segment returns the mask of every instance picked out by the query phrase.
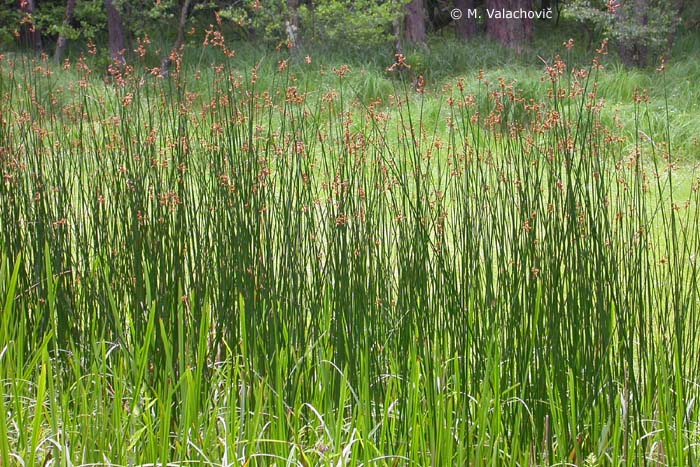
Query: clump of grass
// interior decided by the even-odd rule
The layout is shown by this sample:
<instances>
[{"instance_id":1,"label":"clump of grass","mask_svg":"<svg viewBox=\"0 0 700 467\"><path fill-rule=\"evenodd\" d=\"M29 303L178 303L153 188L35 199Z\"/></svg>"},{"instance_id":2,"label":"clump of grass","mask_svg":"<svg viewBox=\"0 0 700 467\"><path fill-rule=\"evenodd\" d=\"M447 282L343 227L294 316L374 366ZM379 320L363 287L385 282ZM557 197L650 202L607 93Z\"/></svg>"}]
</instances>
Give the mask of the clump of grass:
<instances>
[{"instance_id":1,"label":"clump of grass","mask_svg":"<svg viewBox=\"0 0 700 467\"><path fill-rule=\"evenodd\" d=\"M3 465L202 463L217 465L422 465L643 464L692 465L697 457L698 415L693 402L697 396L698 218L697 174L676 164L668 128L649 142L649 101L641 89L634 90L630 107L635 139L603 120L605 105L599 94L600 56L587 68L572 69L559 57L547 63L540 86L523 93L514 83L485 76L451 81L432 102L402 74L389 98L357 96L363 82L349 66L331 67L324 85L303 78L308 63L277 56L247 68L234 68L228 58L193 70L178 62L168 80L149 75L146 68L112 68L108 83L96 83L85 60L73 64L79 79L62 83L48 63L20 59L1 62L0 183L0 296L4 302L0 344L0 453Z\"/></svg>"}]
</instances>

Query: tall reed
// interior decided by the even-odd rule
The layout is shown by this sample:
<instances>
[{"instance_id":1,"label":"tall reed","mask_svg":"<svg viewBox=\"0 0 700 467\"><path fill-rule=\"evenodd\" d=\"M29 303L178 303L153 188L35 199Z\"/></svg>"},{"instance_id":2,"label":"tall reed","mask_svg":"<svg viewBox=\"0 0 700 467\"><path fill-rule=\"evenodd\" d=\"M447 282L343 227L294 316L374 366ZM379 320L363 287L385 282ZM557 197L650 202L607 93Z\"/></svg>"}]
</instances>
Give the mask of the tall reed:
<instances>
[{"instance_id":1,"label":"tall reed","mask_svg":"<svg viewBox=\"0 0 700 467\"><path fill-rule=\"evenodd\" d=\"M668 135L649 135L648 98L641 89L633 94L635 141L600 120L605 101L598 93L599 56L588 69L572 69L558 56L543 70L548 94L525 98L514 83L477 76L478 92L471 95L461 79L438 91L412 88L402 57L397 57L395 94L368 102L353 91L350 67L334 68L320 88L304 79L306 64L290 56L239 70L223 42L214 42L223 54L220 62L204 68L178 62L167 80L143 67L110 67L108 80L100 82L83 58L59 71L44 61L19 57L0 61L1 264L0 293L4 303L0 343L0 451L3 465L202 463L220 465L643 465L694 465L698 452L698 343L698 178L676 162ZM693 177L686 197L679 199L679 176Z\"/></svg>"}]
</instances>

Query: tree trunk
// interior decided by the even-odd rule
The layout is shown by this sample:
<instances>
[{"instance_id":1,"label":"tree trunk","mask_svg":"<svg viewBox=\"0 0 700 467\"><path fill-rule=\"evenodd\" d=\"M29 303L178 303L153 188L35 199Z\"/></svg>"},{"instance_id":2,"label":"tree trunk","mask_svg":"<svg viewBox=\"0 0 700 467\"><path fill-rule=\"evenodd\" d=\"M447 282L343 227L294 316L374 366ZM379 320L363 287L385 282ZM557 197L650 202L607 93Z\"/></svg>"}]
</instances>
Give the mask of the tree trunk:
<instances>
[{"instance_id":1,"label":"tree trunk","mask_svg":"<svg viewBox=\"0 0 700 467\"><path fill-rule=\"evenodd\" d=\"M393 22L393 30L395 41L395 53L403 55L404 53L402 41L401 20L397 18Z\"/></svg>"},{"instance_id":2,"label":"tree trunk","mask_svg":"<svg viewBox=\"0 0 700 467\"><path fill-rule=\"evenodd\" d=\"M532 38L533 28L533 20L528 18L514 18L496 17L502 13L525 11L532 11L532 0L487 0L486 3L487 12L486 17L486 27L488 35L505 46L521 52L526 44L530 42ZM488 13L492 13L491 18Z\"/></svg>"},{"instance_id":3,"label":"tree trunk","mask_svg":"<svg viewBox=\"0 0 700 467\"><path fill-rule=\"evenodd\" d=\"M113 61L124 65L126 62L124 55L125 51L125 47L124 32L120 13L119 12L114 5L112 0L105 0L105 7L107 16L108 38L108 43L110 56Z\"/></svg>"},{"instance_id":4,"label":"tree trunk","mask_svg":"<svg viewBox=\"0 0 700 467\"><path fill-rule=\"evenodd\" d=\"M461 18L455 20L456 30L458 37L465 39L473 38L477 32L477 27L476 18L471 16L470 11L475 8L475 0L454 0L454 5L462 14Z\"/></svg>"},{"instance_id":5,"label":"tree trunk","mask_svg":"<svg viewBox=\"0 0 700 467\"><path fill-rule=\"evenodd\" d=\"M67 39L63 32L61 32L58 37L55 52L54 58L57 64L61 62L67 46ZM63 25L64 28L68 28L73 21L76 4L76 0L67 0L66 11L64 18Z\"/></svg>"},{"instance_id":6,"label":"tree trunk","mask_svg":"<svg viewBox=\"0 0 700 467\"><path fill-rule=\"evenodd\" d=\"M417 44L426 44L426 17L423 0L410 0L412 1L405 6L405 37L409 42Z\"/></svg>"},{"instance_id":7,"label":"tree trunk","mask_svg":"<svg viewBox=\"0 0 700 467\"><path fill-rule=\"evenodd\" d=\"M169 54L162 58L160 72L161 76L167 76L169 72L169 68L172 62L172 57L179 53L184 41L184 31L189 13L191 2L191 0L185 0L181 8L176 40Z\"/></svg>"},{"instance_id":8,"label":"tree trunk","mask_svg":"<svg viewBox=\"0 0 700 467\"><path fill-rule=\"evenodd\" d=\"M20 45L29 47L37 51L42 50L42 40L40 31L36 28L33 19L27 24L22 24L20 31ZM17 0L18 6L21 12L30 17L36 12L36 5L35 0Z\"/></svg>"},{"instance_id":9,"label":"tree trunk","mask_svg":"<svg viewBox=\"0 0 700 467\"><path fill-rule=\"evenodd\" d=\"M299 0L287 0L288 18L286 25L287 36L289 45L293 48L295 48L299 45L298 43L299 19L298 14Z\"/></svg>"}]
</instances>

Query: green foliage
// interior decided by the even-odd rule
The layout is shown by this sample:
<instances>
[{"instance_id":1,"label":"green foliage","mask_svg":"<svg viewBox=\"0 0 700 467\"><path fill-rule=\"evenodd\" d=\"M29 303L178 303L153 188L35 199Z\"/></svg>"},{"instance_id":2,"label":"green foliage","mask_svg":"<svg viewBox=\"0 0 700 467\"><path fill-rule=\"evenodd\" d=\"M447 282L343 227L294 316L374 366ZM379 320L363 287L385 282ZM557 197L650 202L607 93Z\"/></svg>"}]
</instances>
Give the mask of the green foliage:
<instances>
[{"instance_id":1,"label":"green foliage","mask_svg":"<svg viewBox=\"0 0 700 467\"><path fill-rule=\"evenodd\" d=\"M670 6L666 0L645 0L637 1L629 0L611 4L602 0L573 0L566 3L561 16L583 24L587 29L596 35L613 40L615 44L623 50L623 60L625 54L629 54L632 62L637 65L645 64L648 56L655 57L664 52L669 44L669 38L677 26L679 18L677 12Z\"/></svg>"},{"instance_id":2,"label":"green foliage","mask_svg":"<svg viewBox=\"0 0 700 467\"><path fill-rule=\"evenodd\" d=\"M379 1L367 0L333 0L300 5L297 12L292 11L285 0L247 0L242 7L237 4L231 5L220 12L220 16L252 31L257 39L272 45L276 45L289 39L291 34L298 35L304 43L321 44L332 47L355 48L362 50L385 46L393 39L392 23L401 16L405 0L383 0ZM298 30L293 28L296 21Z\"/></svg>"},{"instance_id":3,"label":"green foliage","mask_svg":"<svg viewBox=\"0 0 700 467\"><path fill-rule=\"evenodd\" d=\"M300 7L300 18L305 37L314 42L326 44L337 47L350 47L360 50L385 46L391 43L394 38L392 27L394 21L401 17L406 0L384 0L380 1L364 0L355 1L349 0L330 0L317 3L313 8L305 6Z\"/></svg>"},{"instance_id":4,"label":"green foliage","mask_svg":"<svg viewBox=\"0 0 700 467\"><path fill-rule=\"evenodd\" d=\"M16 8L16 2L13 0L0 0L0 49L5 49L16 43L15 36L18 32L19 28L20 13Z\"/></svg>"},{"instance_id":5,"label":"green foliage","mask_svg":"<svg viewBox=\"0 0 700 467\"><path fill-rule=\"evenodd\" d=\"M32 23L41 33L44 40L49 44L57 38L59 34L64 34L69 40L86 39L97 39L105 29L106 19L103 0L77 0L72 24L64 25L66 4L65 0L45 0L38 3L38 9L31 15ZM23 16L16 8L16 2L12 0L1 0L0 6L0 44L3 48L16 44L16 36L20 28L20 22Z\"/></svg>"},{"instance_id":6,"label":"green foliage","mask_svg":"<svg viewBox=\"0 0 700 467\"><path fill-rule=\"evenodd\" d=\"M161 0L157 1L147 0L115 0L114 4L124 19L129 19L126 23L129 32L136 37L140 37L149 36L166 42L170 40L171 36L175 35L180 12L178 0Z\"/></svg>"},{"instance_id":7,"label":"green foliage","mask_svg":"<svg viewBox=\"0 0 700 467\"><path fill-rule=\"evenodd\" d=\"M35 27L42 31L44 36L54 37L57 36L61 27L65 13L65 3L51 2L45 2L32 16Z\"/></svg>"},{"instance_id":8,"label":"green foliage","mask_svg":"<svg viewBox=\"0 0 700 467\"><path fill-rule=\"evenodd\" d=\"M288 39L287 29L287 25L291 18L292 12L289 11L286 0L247 0L244 10L234 7L232 8L239 11L233 15L239 22L239 24L246 24L254 33L256 37L271 45L275 45Z\"/></svg>"},{"instance_id":9,"label":"green foliage","mask_svg":"<svg viewBox=\"0 0 700 467\"><path fill-rule=\"evenodd\" d=\"M106 25L106 14L104 8L104 0L78 0L76 3L74 26L64 27L62 22L53 29L56 33L61 32L65 32L68 38L74 40L79 38L96 40L105 29ZM65 14L65 4L60 10L61 20Z\"/></svg>"}]
</instances>

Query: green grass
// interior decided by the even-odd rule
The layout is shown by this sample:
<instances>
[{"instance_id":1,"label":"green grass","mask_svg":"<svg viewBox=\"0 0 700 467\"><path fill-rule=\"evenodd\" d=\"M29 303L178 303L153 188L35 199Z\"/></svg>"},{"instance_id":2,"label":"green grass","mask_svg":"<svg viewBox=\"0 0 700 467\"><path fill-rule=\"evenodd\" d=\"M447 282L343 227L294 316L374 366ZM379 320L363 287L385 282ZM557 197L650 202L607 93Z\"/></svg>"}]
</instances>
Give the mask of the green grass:
<instances>
[{"instance_id":1,"label":"green grass","mask_svg":"<svg viewBox=\"0 0 700 467\"><path fill-rule=\"evenodd\" d=\"M611 63L578 79L567 72L550 81L542 62L492 53L475 59L487 70L480 81L471 65L450 74L438 67L450 49L435 47L408 57L432 71L425 94L415 92L416 69L395 77L384 70L390 63L351 64L350 73L339 71L343 61L243 49L240 59L224 60L205 48L168 79L153 78L140 66L104 83L98 71L56 70L18 56L0 62L0 221L0 383L0 459L3 465L215 465L220 466L309 465L695 465L698 454L698 251L700 246L698 178L693 162L691 87L681 85L698 66L689 58L660 72L622 70ZM633 97L649 87L650 103Z\"/></svg>"}]
</instances>

